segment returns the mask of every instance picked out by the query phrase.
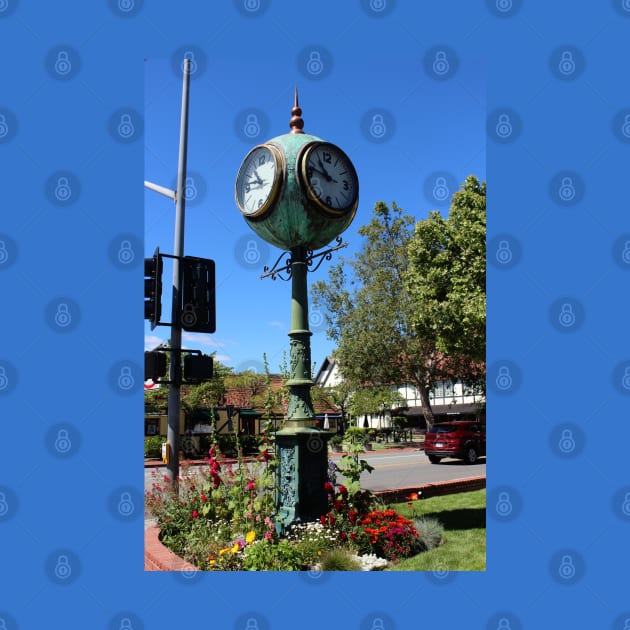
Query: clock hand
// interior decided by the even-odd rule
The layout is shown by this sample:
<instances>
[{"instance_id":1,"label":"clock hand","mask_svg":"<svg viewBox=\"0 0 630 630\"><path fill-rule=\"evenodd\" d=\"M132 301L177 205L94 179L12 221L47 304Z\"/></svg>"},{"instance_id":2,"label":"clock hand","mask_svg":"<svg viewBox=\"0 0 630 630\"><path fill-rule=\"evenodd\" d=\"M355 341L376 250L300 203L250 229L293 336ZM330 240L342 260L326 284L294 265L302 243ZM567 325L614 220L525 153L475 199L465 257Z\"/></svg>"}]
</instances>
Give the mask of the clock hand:
<instances>
[{"instance_id":1,"label":"clock hand","mask_svg":"<svg viewBox=\"0 0 630 630\"><path fill-rule=\"evenodd\" d=\"M321 160L318 155L318 159L319 165L322 170L320 171L319 172L323 174L327 180L328 181L332 181L332 179L325 169Z\"/></svg>"}]
</instances>

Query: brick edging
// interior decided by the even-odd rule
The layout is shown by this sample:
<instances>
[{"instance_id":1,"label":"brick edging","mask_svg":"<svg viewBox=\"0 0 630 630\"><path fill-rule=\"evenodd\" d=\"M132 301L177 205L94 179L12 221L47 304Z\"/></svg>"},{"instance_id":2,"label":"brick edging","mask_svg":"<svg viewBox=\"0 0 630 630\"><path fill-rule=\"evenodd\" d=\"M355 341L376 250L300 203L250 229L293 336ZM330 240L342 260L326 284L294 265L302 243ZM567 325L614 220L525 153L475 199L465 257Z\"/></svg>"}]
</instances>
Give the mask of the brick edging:
<instances>
[{"instance_id":1,"label":"brick edging","mask_svg":"<svg viewBox=\"0 0 630 630\"><path fill-rule=\"evenodd\" d=\"M159 528L156 526L145 528L144 571L175 571L186 572L199 571L198 568L182 559L163 545L159 539Z\"/></svg>"},{"instance_id":2,"label":"brick edging","mask_svg":"<svg viewBox=\"0 0 630 630\"><path fill-rule=\"evenodd\" d=\"M442 482L392 490L375 491L372 493L383 499L384 503L397 503L412 500L411 495L416 494L418 499L423 499L438 496L481 489L486 487L486 476ZM185 572L200 571L195 566L182 559L163 545L159 539L159 530L157 526L145 528L144 571L178 571Z\"/></svg>"},{"instance_id":3,"label":"brick edging","mask_svg":"<svg viewBox=\"0 0 630 630\"><path fill-rule=\"evenodd\" d=\"M456 493L472 491L482 489L486 487L486 476L433 483L398 489L375 491L372 493L381 498L386 503L398 503L411 500L416 500L411 498L415 493L418 499L422 499Z\"/></svg>"}]
</instances>

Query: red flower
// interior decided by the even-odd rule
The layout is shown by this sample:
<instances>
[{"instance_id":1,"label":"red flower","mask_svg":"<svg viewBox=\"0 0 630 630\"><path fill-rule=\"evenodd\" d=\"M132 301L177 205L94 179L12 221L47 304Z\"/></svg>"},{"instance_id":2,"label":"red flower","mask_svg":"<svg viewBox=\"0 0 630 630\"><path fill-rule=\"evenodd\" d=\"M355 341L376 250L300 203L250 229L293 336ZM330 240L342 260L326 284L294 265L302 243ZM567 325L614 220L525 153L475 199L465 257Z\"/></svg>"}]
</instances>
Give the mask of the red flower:
<instances>
[{"instance_id":1,"label":"red flower","mask_svg":"<svg viewBox=\"0 0 630 630\"><path fill-rule=\"evenodd\" d=\"M320 518L320 522L322 525L326 525L326 517L325 515L321 515Z\"/></svg>"},{"instance_id":2,"label":"red flower","mask_svg":"<svg viewBox=\"0 0 630 630\"><path fill-rule=\"evenodd\" d=\"M342 541L345 541L347 538L347 536L345 532L341 532L340 537Z\"/></svg>"},{"instance_id":3,"label":"red flower","mask_svg":"<svg viewBox=\"0 0 630 630\"><path fill-rule=\"evenodd\" d=\"M334 507L337 511L341 511L342 507L342 501L338 499L334 502Z\"/></svg>"},{"instance_id":4,"label":"red flower","mask_svg":"<svg viewBox=\"0 0 630 630\"><path fill-rule=\"evenodd\" d=\"M247 489L251 491L255 489L255 482L253 481L249 481L247 485Z\"/></svg>"},{"instance_id":5,"label":"red flower","mask_svg":"<svg viewBox=\"0 0 630 630\"><path fill-rule=\"evenodd\" d=\"M325 482L324 487L325 491L329 494L333 494L334 493L334 489L333 485L329 482Z\"/></svg>"},{"instance_id":6,"label":"red flower","mask_svg":"<svg viewBox=\"0 0 630 630\"><path fill-rule=\"evenodd\" d=\"M358 514L356 510L352 509L351 509L348 514L350 522L353 523L354 523L356 519Z\"/></svg>"},{"instance_id":7,"label":"red flower","mask_svg":"<svg viewBox=\"0 0 630 630\"><path fill-rule=\"evenodd\" d=\"M207 501L207 497L203 492L200 497L202 502L206 502Z\"/></svg>"},{"instance_id":8,"label":"red flower","mask_svg":"<svg viewBox=\"0 0 630 630\"><path fill-rule=\"evenodd\" d=\"M197 510L194 510L192 513L192 518L198 518L199 516L199 514Z\"/></svg>"},{"instance_id":9,"label":"red flower","mask_svg":"<svg viewBox=\"0 0 630 630\"><path fill-rule=\"evenodd\" d=\"M328 521L330 526L334 525L335 521L335 519L332 513L329 512L328 515Z\"/></svg>"},{"instance_id":10,"label":"red flower","mask_svg":"<svg viewBox=\"0 0 630 630\"><path fill-rule=\"evenodd\" d=\"M357 536L357 534L353 532L350 533L350 537L352 540L356 540Z\"/></svg>"},{"instance_id":11,"label":"red flower","mask_svg":"<svg viewBox=\"0 0 630 630\"><path fill-rule=\"evenodd\" d=\"M346 497L348 493L348 492L347 488L343 485L339 485L339 492L343 495L341 496Z\"/></svg>"}]
</instances>

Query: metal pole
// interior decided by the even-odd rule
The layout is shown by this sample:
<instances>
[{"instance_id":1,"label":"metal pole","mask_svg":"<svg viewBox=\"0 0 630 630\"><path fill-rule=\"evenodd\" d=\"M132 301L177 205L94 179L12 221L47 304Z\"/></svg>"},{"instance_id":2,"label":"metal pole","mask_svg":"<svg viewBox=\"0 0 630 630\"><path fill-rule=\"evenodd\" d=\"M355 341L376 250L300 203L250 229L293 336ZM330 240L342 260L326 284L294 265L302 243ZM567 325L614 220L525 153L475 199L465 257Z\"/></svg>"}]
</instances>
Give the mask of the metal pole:
<instances>
[{"instance_id":1,"label":"metal pole","mask_svg":"<svg viewBox=\"0 0 630 630\"><path fill-rule=\"evenodd\" d=\"M170 446L169 461L167 465L167 477L176 487L179 474L180 391L181 381L181 356L180 295L180 261L178 257L184 257L185 190L187 151L188 121L188 104L190 73L190 59L186 58L183 64L183 79L178 168L176 195L176 210L174 240L173 278L172 282L171 341L170 380L168 396L168 424L167 441Z\"/></svg>"}]
</instances>

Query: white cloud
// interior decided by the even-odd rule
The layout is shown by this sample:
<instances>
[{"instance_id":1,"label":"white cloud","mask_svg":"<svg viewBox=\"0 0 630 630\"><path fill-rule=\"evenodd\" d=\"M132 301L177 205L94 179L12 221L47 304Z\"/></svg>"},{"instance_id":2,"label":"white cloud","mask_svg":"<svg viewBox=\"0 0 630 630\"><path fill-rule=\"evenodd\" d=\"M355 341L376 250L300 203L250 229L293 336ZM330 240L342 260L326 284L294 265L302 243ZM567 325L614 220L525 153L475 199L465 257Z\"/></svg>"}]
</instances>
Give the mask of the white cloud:
<instances>
[{"instance_id":1,"label":"white cloud","mask_svg":"<svg viewBox=\"0 0 630 630\"><path fill-rule=\"evenodd\" d=\"M270 327L274 327L279 329L281 330L285 330L286 328L286 324L285 326L284 322L278 321L271 321L267 323Z\"/></svg>"},{"instance_id":2,"label":"white cloud","mask_svg":"<svg viewBox=\"0 0 630 630\"><path fill-rule=\"evenodd\" d=\"M145 336L144 341L144 345L145 351L149 351L153 349L164 342L165 340L155 335L151 335L149 336Z\"/></svg>"},{"instance_id":3,"label":"white cloud","mask_svg":"<svg viewBox=\"0 0 630 630\"><path fill-rule=\"evenodd\" d=\"M209 334L191 333L183 331L182 336L183 341L196 346L203 346L213 348L223 348L227 343L216 338Z\"/></svg>"}]
</instances>

